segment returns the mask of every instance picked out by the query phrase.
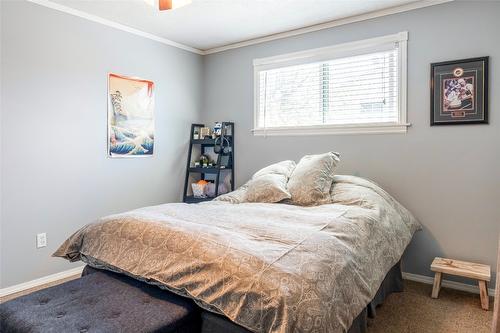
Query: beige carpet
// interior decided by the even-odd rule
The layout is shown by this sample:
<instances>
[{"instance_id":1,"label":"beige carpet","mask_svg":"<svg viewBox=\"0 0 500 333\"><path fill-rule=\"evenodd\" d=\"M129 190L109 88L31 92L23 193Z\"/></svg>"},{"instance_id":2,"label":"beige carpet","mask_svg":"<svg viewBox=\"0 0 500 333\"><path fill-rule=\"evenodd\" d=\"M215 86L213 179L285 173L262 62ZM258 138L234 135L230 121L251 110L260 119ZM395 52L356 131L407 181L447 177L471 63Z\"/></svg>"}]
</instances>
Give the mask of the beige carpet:
<instances>
[{"instance_id":1,"label":"beige carpet","mask_svg":"<svg viewBox=\"0 0 500 333\"><path fill-rule=\"evenodd\" d=\"M437 300L429 297L433 286L409 281L405 281L405 292L391 294L386 300L383 305L377 308L377 317L369 322L369 333L435 333L491 333L493 298L490 298L490 311L481 310L479 295L443 288Z\"/></svg>"},{"instance_id":2,"label":"beige carpet","mask_svg":"<svg viewBox=\"0 0 500 333\"><path fill-rule=\"evenodd\" d=\"M490 333L491 329L493 301L490 297L490 311L481 310L479 295L442 288L439 299L430 299L432 286L405 280L405 291L401 293L395 293L390 295L382 306L377 308L377 315L375 319L369 321L369 328L368 333L474 333ZM4 302L36 290L43 287L2 298L0 302ZM46 286L54 285L78 277L76 276Z\"/></svg>"}]
</instances>

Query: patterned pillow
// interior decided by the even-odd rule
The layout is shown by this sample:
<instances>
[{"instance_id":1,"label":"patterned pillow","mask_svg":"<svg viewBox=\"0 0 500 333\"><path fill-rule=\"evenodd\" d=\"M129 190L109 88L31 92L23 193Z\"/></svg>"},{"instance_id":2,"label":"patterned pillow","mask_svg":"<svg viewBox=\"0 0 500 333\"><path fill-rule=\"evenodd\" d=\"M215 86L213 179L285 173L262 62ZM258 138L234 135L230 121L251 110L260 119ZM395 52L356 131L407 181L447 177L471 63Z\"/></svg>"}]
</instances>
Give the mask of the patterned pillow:
<instances>
[{"instance_id":1,"label":"patterned pillow","mask_svg":"<svg viewBox=\"0 0 500 333\"><path fill-rule=\"evenodd\" d=\"M299 161L290 177L287 187L291 195L291 203L304 206L311 205L318 205L330 202L330 190L333 180L334 174L334 170L339 161L340 154L333 152L316 155L306 155Z\"/></svg>"},{"instance_id":2,"label":"patterned pillow","mask_svg":"<svg viewBox=\"0 0 500 333\"><path fill-rule=\"evenodd\" d=\"M295 161L290 160L286 160L268 166L261 169L255 173L252 177L252 179L254 179L263 175L270 174L280 174L286 176L288 180L296 165Z\"/></svg>"},{"instance_id":3,"label":"patterned pillow","mask_svg":"<svg viewBox=\"0 0 500 333\"><path fill-rule=\"evenodd\" d=\"M247 194L246 192L245 200L249 202L254 202L275 203L281 201L285 199L290 199L291 196L286 187L287 182L287 178L283 175L277 174L266 174L248 182Z\"/></svg>"},{"instance_id":4,"label":"patterned pillow","mask_svg":"<svg viewBox=\"0 0 500 333\"><path fill-rule=\"evenodd\" d=\"M248 183L243 185L234 191L221 195L212 200L215 201L220 201L232 203L234 204L238 204L244 202L246 196L247 188Z\"/></svg>"},{"instance_id":5,"label":"patterned pillow","mask_svg":"<svg viewBox=\"0 0 500 333\"><path fill-rule=\"evenodd\" d=\"M245 201L252 202L258 202L273 203L281 201L285 199L290 199L291 196L287 189L287 182L295 166L295 162L290 160L273 164L258 171L254 174L252 178L247 184L247 191Z\"/></svg>"}]
</instances>

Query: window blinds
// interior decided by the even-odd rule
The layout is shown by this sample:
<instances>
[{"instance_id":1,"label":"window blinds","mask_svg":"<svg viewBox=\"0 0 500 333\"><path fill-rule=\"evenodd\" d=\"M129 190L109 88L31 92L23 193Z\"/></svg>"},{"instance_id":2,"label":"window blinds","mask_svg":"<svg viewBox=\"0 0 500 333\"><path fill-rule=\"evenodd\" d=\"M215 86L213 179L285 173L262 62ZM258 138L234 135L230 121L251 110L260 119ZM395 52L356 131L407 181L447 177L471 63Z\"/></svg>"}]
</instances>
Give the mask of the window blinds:
<instances>
[{"instance_id":1,"label":"window blinds","mask_svg":"<svg viewBox=\"0 0 500 333\"><path fill-rule=\"evenodd\" d=\"M257 128L269 128L326 125L397 123L399 116L398 108L399 100L399 72L398 47L397 43L392 43L390 47L369 51L359 54L295 65L261 70L257 72L258 88L258 112L256 116Z\"/></svg>"}]
</instances>

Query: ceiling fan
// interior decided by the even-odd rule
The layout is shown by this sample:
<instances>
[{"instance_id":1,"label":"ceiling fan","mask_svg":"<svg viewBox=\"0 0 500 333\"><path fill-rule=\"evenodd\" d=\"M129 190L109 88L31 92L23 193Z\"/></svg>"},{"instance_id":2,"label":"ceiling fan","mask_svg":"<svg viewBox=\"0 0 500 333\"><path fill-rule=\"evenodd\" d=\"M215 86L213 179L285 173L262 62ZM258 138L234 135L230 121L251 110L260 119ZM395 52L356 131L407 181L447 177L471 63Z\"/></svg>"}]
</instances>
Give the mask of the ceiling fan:
<instances>
[{"instance_id":1,"label":"ceiling fan","mask_svg":"<svg viewBox=\"0 0 500 333\"><path fill-rule=\"evenodd\" d=\"M176 9L189 4L193 1L191 0L142 0L144 1L150 5L150 6L158 8L160 11Z\"/></svg>"}]
</instances>

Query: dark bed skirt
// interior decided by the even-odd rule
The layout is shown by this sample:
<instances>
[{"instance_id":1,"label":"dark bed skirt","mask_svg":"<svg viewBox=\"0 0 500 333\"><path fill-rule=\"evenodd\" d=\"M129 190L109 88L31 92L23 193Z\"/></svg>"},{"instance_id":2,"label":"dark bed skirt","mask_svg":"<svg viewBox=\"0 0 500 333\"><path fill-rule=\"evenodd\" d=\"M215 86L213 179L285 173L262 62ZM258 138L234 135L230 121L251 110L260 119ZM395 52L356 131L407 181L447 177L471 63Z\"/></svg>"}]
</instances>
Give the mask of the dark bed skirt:
<instances>
[{"instance_id":1,"label":"dark bed skirt","mask_svg":"<svg viewBox=\"0 0 500 333\"><path fill-rule=\"evenodd\" d=\"M400 261L396 265L391 268L385 277L375 296L372 300L355 319L347 333L367 333L367 326L368 318L375 318L376 314L376 307L382 304L389 295L394 292L403 292L403 280L401 270Z\"/></svg>"},{"instance_id":2,"label":"dark bed skirt","mask_svg":"<svg viewBox=\"0 0 500 333\"><path fill-rule=\"evenodd\" d=\"M347 333L366 333L368 318L374 318L376 314L376 307L384 302L385 298L390 294L394 292L399 292L403 291L403 281L401 271L400 262L399 262L391 268L384 279L375 296L372 300L354 320L353 323ZM201 311L202 325L201 333L253 333L248 330L234 323L222 316L206 311ZM82 276L95 272L98 270L87 265L82 273ZM169 291L165 291L165 293L170 293Z\"/></svg>"}]
</instances>

